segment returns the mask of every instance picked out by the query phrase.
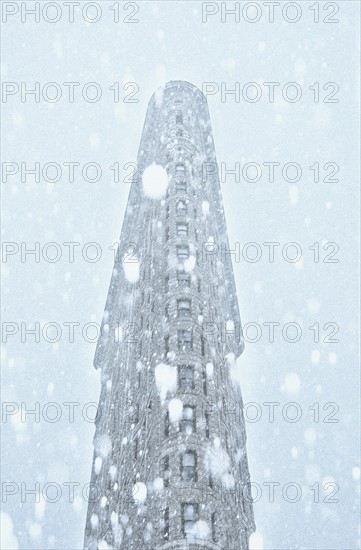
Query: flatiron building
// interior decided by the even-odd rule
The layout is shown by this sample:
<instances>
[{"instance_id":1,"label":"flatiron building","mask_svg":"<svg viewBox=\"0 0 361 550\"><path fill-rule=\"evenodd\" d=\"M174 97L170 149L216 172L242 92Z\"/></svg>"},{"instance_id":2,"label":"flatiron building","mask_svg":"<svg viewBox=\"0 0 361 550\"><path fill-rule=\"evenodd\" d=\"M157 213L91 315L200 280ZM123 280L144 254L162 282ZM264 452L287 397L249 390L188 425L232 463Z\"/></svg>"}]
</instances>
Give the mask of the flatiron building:
<instances>
[{"instance_id":1,"label":"flatiron building","mask_svg":"<svg viewBox=\"0 0 361 550\"><path fill-rule=\"evenodd\" d=\"M240 388L233 375L235 364L244 347L233 272L207 102L198 88L186 82L174 81L165 85L151 98L146 116L137 162L137 168L131 187L94 362L95 368L101 370L101 390L94 440L94 450L84 549L164 550L169 549L237 550L247 549L250 534L255 530L246 449L246 437Z\"/></svg>"}]
</instances>

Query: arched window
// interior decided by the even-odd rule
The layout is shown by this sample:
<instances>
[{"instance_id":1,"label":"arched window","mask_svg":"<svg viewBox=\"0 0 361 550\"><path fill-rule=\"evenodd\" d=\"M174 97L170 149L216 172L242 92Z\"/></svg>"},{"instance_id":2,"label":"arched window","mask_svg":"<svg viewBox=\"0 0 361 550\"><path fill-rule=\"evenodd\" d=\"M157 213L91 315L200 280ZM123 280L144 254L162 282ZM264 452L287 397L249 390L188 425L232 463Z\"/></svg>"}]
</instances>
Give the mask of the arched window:
<instances>
[{"instance_id":1,"label":"arched window","mask_svg":"<svg viewBox=\"0 0 361 550\"><path fill-rule=\"evenodd\" d=\"M185 201L180 200L180 201L177 202L176 209L178 214L186 215L187 213L187 205Z\"/></svg>"}]
</instances>

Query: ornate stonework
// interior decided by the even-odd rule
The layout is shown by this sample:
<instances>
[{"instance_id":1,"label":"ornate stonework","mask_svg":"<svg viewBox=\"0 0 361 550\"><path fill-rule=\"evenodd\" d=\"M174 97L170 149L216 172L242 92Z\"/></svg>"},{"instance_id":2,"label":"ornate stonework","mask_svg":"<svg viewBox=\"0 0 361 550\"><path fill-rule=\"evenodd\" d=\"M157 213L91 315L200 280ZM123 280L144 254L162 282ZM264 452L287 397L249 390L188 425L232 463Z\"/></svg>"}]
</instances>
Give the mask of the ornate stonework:
<instances>
[{"instance_id":1,"label":"ornate stonework","mask_svg":"<svg viewBox=\"0 0 361 550\"><path fill-rule=\"evenodd\" d=\"M217 171L212 169L216 162L207 103L199 90L189 83L174 81L156 92L149 103L138 158L138 170L131 188L121 235L120 245L113 272L94 364L101 372L101 392L94 444L94 456L91 481L92 496L88 509L84 549L120 548L130 550L183 549L234 550L247 549L249 536L254 529L241 394L238 384L232 380L230 371L235 360L243 352L243 341L230 253ZM158 195L150 193L143 178L144 170L151 165L150 182L160 186ZM162 196L162 180L166 170L168 185Z\"/></svg>"}]
</instances>

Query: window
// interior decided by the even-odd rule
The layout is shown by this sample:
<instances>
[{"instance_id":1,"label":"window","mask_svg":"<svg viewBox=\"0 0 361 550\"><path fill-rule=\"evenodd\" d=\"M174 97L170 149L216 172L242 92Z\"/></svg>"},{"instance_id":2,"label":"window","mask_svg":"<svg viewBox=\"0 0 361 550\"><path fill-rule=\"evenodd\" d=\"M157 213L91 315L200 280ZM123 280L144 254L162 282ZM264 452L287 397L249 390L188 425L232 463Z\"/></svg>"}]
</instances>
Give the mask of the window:
<instances>
[{"instance_id":1,"label":"window","mask_svg":"<svg viewBox=\"0 0 361 550\"><path fill-rule=\"evenodd\" d=\"M194 389L194 367L191 365L182 365L178 367L178 375L179 389L182 391L186 391Z\"/></svg>"},{"instance_id":2,"label":"window","mask_svg":"<svg viewBox=\"0 0 361 550\"><path fill-rule=\"evenodd\" d=\"M164 433L165 437L168 437L169 435L169 428L170 424L169 417L169 412L167 409L165 416L165 426Z\"/></svg>"},{"instance_id":3,"label":"window","mask_svg":"<svg viewBox=\"0 0 361 550\"><path fill-rule=\"evenodd\" d=\"M186 215L187 213L187 204L183 201L178 201L177 205L176 206L177 213L182 215Z\"/></svg>"},{"instance_id":4,"label":"window","mask_svg":"<svg viewBox=\"0 0 361 550\"><path fill-rule=\"evenodd\" d=\"M209 413L206 412L205 415L205 432L206 438L209 438Z\"/></svg>"},{"instance_id":5,"label":"window","mask_svg":"<svg viewBox=\"0 0 361 550\"><path fill-rule=\"evenodd\" d=\"M130 405L129 410L129 416L128 418L129 422L133 423L137 423L139 420L139 405L137 404L133 404L135 405Z\"/></svg>"},{"instance_id":6,"label":"window","mask_svg":"<svg viewBox=\"0 0 361 550\"><path fill-rule=\"evenodd\" d=\"M215 542L217 542L216 522L216 514L214 511L211 515L211 524L212 536L212 540Z\"/></svg>"},{"instance_id":7,"label":"window","mask_svg":"<svg viewBox=\"0 0 361 550\"><path fill-rule=\"evenodd\" d=\"M202 374L203 388L203 392L206 397L207 395L207 374L205 368L203 368Z\"/></svg>"},{"instance_id":8,"label":"window","mask_svg":"<svg viewBox=\"0 0 361 550\"><path fill-rule=\"evenodd\" d=\"M184 238L188 236L188 224L183 222L177 222L177 236L180 237Z\"/></svg>"},{"instance_id":9,"label":"window","mask_svg":"<svg viewBox=\"0 0 361 550\"><path fill-rule=\"evenodd\" d=\"M183 122L183 116L181 112L178 112L176 115L176 123L178 124L182 124Z\"/></svg>"},{"instance_id":10,"label":"window","mask_svg":"<svg viewBox=\"0 0 361 550\"><path fill-rule=\"evenodd\" d=\"M163 539L164 541L168 541L169 539L169 507L166 507L164 511L163 512Z\"/></svg>"},{"instance_id":11,"label":"window","mask_svg":"<svg viewBox=\"0 0 361 550\"><path fill-rule=\"evenodd\" d=\"M169 308L168 304L165 308L165 318L168 322L169 318Z\"/></svg>"},{"instance_id":12,"label":"window","mask_svg":"<svg viewBox=\"0 0 361 550\"><path fill-rule=\"evenodd\" d=\"M166 455L163 459L163 481L164 487L168 487L169 485L169 479L170 475L169 468L169 455Z\"/></svg>"},{"instance_id":13,"label":"window","mask_svg":"<svg viewBox=\"0 0 361 550\"><path fill-rule=\"evenodd\" d=\"M165 340L165 355L166 357L169 352L170 350L169 347L169 336L166 336L164 340Z\"/></svg>"},{"instance_id":14,"label":"window","mask_svg":"<svg viewBox=\"0 0 361 550\"><path fill-rule=\"evenodd\" d=\"M193 345L192 330L190 329L184 329L186 330L181 329L183 330L178 330L177 334L178 338L178 350L181 351L192 351L193 349Z\"/></svg>"},{"instance_id":15,"label":"window","mask_svg":"<svg viewBox=\"0 0 361 550\"><path fill-rule=\"evenodd\" d=\"M184 406L183 409L182 418L180 424L180 428L181 432L184 432L188 435L195 432L196 430L195 408L192 406Z\"/></svg>"},{"instance_id":16,"label":"window","mask_svg":"<svg viewBox=\"0 0 361 550\"><path fill-rule=\"evenodd\" d=\"M177 278L178 286L181 288L190 288L190 275L184 272L180 271L178 271L177 274Z\"/></svg>"},{"instance_id":17,"label":"window","mask_svg":"<svg viewBox=\"0 0 361 550\"><path fill-rule=\"evenodd\" d=\"M182 246L177 246L177 257L180 262L183 262L189 258L189 248L188 246L180 245Z\"/></svg>"},{"instance_id":18,"label":"window","mask_svg":"<svg viewBox=\"0 0 361 550\"><path fill-rule=\"evenodd\" d=\"M187 183L184 179L176 181L175 188L176 188L176 192L186 193L187 191Z\"/></svg>"},{"instance_id":19,"label":"window","mask_svg":"<svg viewBox=\"0 0 361 550\"><path fill-rule=\"evenodd\" d=\"M187 535L192 533L193 528L195 524L199 519L198 504L190 503L182 503L182 524L183 536L187 538Z\"/></svg>"},{"instance_id":20,"label":"window","mask_svg":"<svg viewBox=\"0 0 361 550\"><path fill-rule=\"evenodd\" d=\"M195 451L187 451L181 455L181 480L186 482L191 481L197 481L197 470L196 472L197 464L197 459Z\"/></svg>"},{"instance_id":21,"label":"window","mask_svg":"<svg viewBox=\"0 0 361 550\"><path fill-rule=\"evenodd\" d=\"M179 319L183 319L188 318L191 316L191 300L187 299L180 299L178 300L177 301L177 314Z\"/></svg>"},{"instance_id":22,"label":"window","mask_svg":"<svg viewBox=\"0 0 361 550\"><path fill-rule=\"evenodd\" d=\"M183 164L180 164L176 165L176 176L181 176L179 177L185 176L186 170L185 171L185 166Z\"/></svg>"},{"instance_id":23,"label":"window","mask_svg":"<svg viewBox=\"0 0 361 550\"><path fill-rule=\"evenodd\" d=\"M205 354L205 340L203 336L201 336L201 355L204 356Z\"/></svg>"}]
</instances>

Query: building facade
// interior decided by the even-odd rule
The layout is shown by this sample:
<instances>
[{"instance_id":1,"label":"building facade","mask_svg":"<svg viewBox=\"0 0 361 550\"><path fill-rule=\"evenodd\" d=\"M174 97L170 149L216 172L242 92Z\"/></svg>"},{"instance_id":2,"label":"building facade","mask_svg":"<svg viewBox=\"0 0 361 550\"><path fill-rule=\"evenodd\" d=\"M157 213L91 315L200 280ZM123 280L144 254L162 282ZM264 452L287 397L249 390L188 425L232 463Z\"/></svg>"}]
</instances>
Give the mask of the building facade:
<instances>
[{"instance_id":1,"label":"building facade","mask_svg":"<svg viewBox=\"0 0 361 550\"><path fill-rule=\"evenodd\" d=\"M168 549L245 550L254 525L246 450L246 437L240 388L232 375L236 359L244 349L235 286L207 103L201 92L188 82L169 82L155 94L149 104L139 151L136 174L132 183L94 362L95 367L101 370L101 392L94 439L94 454L84 547L90 549L164 550Z\"/></svg>"}]
</instances>

